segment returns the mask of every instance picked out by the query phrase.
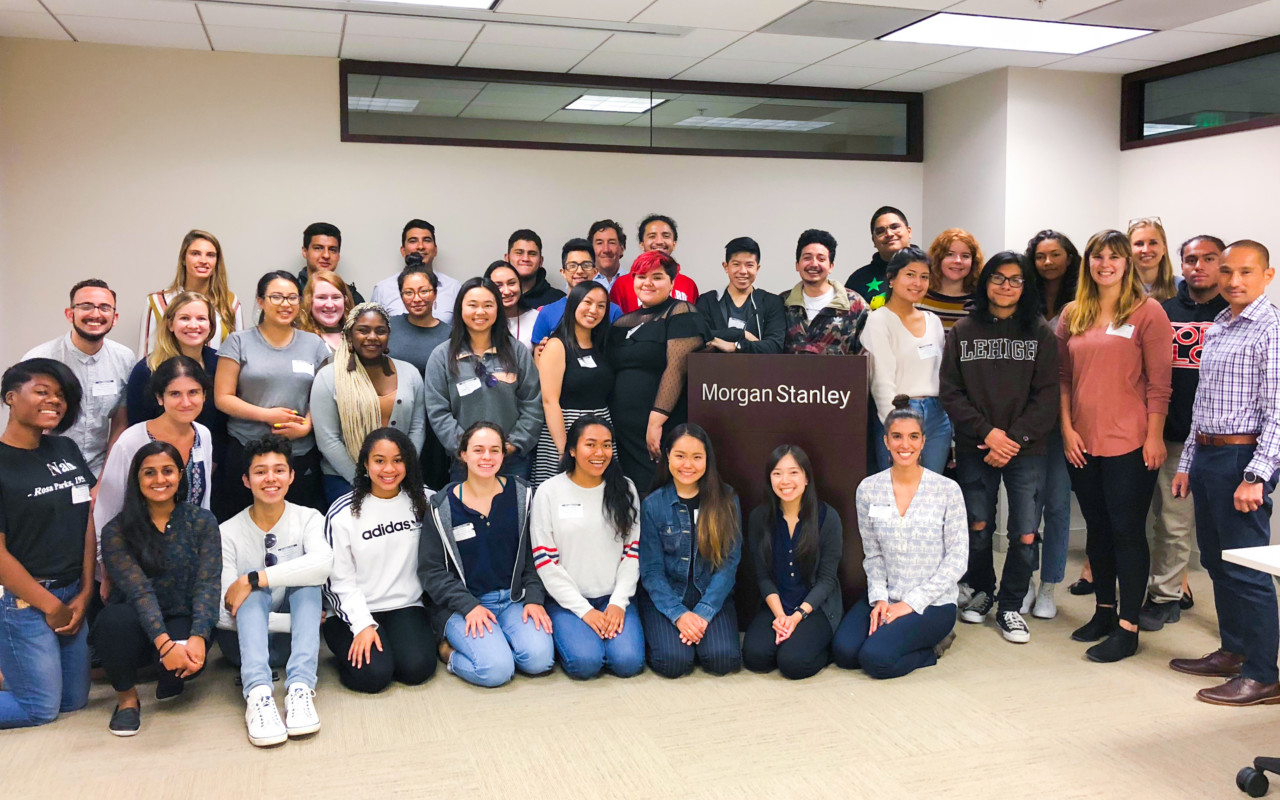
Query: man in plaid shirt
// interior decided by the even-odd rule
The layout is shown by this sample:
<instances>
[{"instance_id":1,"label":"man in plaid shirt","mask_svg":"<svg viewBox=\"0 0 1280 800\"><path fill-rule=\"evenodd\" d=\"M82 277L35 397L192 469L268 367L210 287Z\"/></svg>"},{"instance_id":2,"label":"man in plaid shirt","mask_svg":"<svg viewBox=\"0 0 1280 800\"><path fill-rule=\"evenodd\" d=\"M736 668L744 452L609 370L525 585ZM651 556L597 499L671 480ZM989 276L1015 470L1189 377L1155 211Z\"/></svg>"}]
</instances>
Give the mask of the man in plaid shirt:
<instances>
[{"instance_id":1,"label":"man in plaid shirt","mask_svg":"<svg viewBox=\"0 0 1280 800\"><path fill-rule=\"evenodd\" d=\"M1280 643L1276 593L1271 575L1222 560L1222 550L1270 544L1271 494L1276 486L1280 455L1280 314L1264 293L1274 274L1266 247L1248 239L1230 245L1219 270L1219 287L1228 304L1205 335L1191 427L1172 486L1173 497L1185 498L1189 487L1193 495L1201 561L1213 581L1222 648L1199 659L1172 659L1170 667L1189 674L1230 678L1224 685L1200 690L1196 698L1212 704L1239 706L1280 702L1280 676L1277 669L1277 653Z\"/></svg>"}]
</instances>

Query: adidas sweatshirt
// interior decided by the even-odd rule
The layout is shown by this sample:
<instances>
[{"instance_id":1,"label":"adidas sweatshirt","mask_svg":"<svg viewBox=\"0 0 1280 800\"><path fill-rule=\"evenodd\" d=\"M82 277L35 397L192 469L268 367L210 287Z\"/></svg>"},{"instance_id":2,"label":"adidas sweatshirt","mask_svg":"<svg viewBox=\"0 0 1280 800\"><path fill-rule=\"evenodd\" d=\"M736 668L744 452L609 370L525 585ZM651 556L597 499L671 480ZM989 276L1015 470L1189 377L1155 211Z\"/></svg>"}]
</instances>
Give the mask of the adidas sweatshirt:
<instances>
[{"instance_id":1,"label":"adidas sweatshirt","mask_svg":"<svg viewBox=\"0 0 1280 800\"><path fill-rule=\"evenodd\" d=\"M416 516L408 494L403 489L395 498L381 499L371 494L364 496L359 517L352 514L352 492L339 498L329 510L325 523L325 535L333 550L333 568L323 593L327 608L345 622L355 635L370 625L376 626L372 613L423 605L423 590L417 575L418 554L421 522Z\"/></svg>"},{"instance_id":2,"label":"adidas sweatshirt","mask_svg":"<svg viewBox=\"0 0 1280 800\"><path fill-rule=\"evenodd\" d=\"M631 480L627 481L636 515L634 524L620 537L607 518L604 506L604 484L588 490L574 483L567 473L560 473L540 485L534 497L532 523L533 560L539 577L548 593L563 607L581 617L593 608L587 598L609 597L609 604L625 609L636 590L639 574L639 499Z\"/></svg>"}]
</instances>

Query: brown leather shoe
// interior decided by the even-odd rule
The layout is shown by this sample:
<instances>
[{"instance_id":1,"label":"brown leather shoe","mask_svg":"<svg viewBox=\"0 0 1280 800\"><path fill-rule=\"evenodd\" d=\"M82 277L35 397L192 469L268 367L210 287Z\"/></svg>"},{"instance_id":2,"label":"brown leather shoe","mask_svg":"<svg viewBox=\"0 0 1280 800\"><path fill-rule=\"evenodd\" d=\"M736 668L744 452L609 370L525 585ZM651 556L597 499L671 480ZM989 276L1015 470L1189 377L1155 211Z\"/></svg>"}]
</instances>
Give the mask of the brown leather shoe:
<instances>
[{"instance_id":1,"label":"brown leather shoe","mask_svg":"<svg viewBox=\"0 0 1280 800\"><path fill-rule=\"evenodd\" d=\"M1196 695L1197 699L1212 704L1230 706L1246 706L1260 704L1273 704L1280 703L1280 683L1264 684L1238 675L1220 686L1200 690Z\"/></svg>"},{"instance_id":2,"label":"brown leather shoe","mask_svg":"<svg viewBox=\"0 0 1280 800\"><path fill-rule=\"evenodd\" d=\"M1245 656L1231 653L1221 649L1197 659L1182 658L1172 659L1169 663L1170 668L1181 673L1209 677L1225 677L1230 678L1239 675Z\"/></svg>"}]
</instances>

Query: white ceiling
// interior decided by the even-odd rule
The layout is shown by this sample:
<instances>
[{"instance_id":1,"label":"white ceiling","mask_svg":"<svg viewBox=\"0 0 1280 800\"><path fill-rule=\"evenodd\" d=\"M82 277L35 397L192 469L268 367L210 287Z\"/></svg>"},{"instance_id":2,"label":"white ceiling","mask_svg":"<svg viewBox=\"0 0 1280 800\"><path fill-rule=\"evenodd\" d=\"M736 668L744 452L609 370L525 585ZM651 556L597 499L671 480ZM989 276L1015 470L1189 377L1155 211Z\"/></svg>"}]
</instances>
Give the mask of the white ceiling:
<instances>
[{"instance_id":1,"label":"white ceiling","mask_svg":"<svg viewBox=\"0 0 1280 800\"><path fill-rule=\"evenodd\" d=\"M1161 28L1161 20L1179 23L1177 27L1076 57L989 49L973 49L759 32L764 28L808 4L808 0L501 0L487 21L369 16L344 9L347 0L314 0L314 9L254 7L193 0L0 0L0 36L211 50L375 60L587 74L912 91L923 91L1006 66L1125 73L1280 33L1280 0L925 0L825 0L824 6L877 6L880 13L925 14L938 11L1057 20L1093 21ZM556 25L569 21L592 20L598 29L638 24L682 26L690 31L677 37ZM502 22L504 15L540 25ZM430 9L400 6L422 14Z\"/></svg>"}]
</instances>

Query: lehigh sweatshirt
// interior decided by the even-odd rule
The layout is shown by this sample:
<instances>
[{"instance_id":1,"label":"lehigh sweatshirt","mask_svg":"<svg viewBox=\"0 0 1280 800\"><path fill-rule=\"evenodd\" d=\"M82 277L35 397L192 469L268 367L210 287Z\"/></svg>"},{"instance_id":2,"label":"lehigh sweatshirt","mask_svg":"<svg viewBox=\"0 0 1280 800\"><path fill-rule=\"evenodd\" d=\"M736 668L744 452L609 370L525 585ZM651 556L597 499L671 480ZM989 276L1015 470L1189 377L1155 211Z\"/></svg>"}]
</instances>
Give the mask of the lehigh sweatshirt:
<instances>
[{"instance_id":1,"label":"lehigh sweatshirt","mask_svg":"<svg viewBox=\"0 0 1280 800\"><path fill-rule=\"evenodd\" d=\"M1057 423L1059 411L1058 357L1056 336L1039 316L1029 332L1012 320L998 320L973 314L957 321L947 337L940 372L940 399L953 427L957 453L976 452L993 428L999 428L1020 445L1020 454L1042 454L1046 452L1046 439Z\"/></svg>"},{"instance_id":2,"label":"lehigh sweatshirt","mask_svg":"<svg viewBox=\"0 0 1280 800\"><path fill-rule=\"evenodd\" d=\"M282 516L269 531L263 531L250 516L251 506L220 525L222 548L221 592L224 598L229 587L241 576L253 571L264 571L272 598L272 609L282 608L286 589L290 587L323 585L330 575L333 562L333 552L325 536L323 515L311 508L286 502ZM290 614L272 611L269 615L269 632L290 632ZM235 619L221 605L218 628L236 630ZM274 566L266 567L266 558L268 551L276 556L277 562ZM275 544L268 549L266 542L268 534L275 537Z\"/></svg>"},{"instance_id":3,"label":"lehigh sweatshirt","mask_svg":"<svg viewBox=\"0 0 1280 800\"><path fill-rule=\"evenodd\" d=\"M352 515L352 492L339 498L329 510L325 523L325 535L333 549L334 557L332 573L324 591L324 596L329 610L347 623L354 634L375 623L371 613L423 605L423 591L417 572L421 522L416 516L409 497L403 489L395 498L381 499L369 494L363 500L359 518Z\"/></svg>"},{"instance_id":4,"label":"lehigh sweatshirt","mask_svg":"<svg viewBox=\"0 0 1280 800\"><path fill-rule=\"evenodd\" d=\"M587 599L609 596L609 604L625 609L635 592L639 574L639 499L631 480L626 480L636 513L634 525L621 537L607 519L604 506L604 484L589 490L574 483L567 473L560 473L540 485L534 497L532 527L533 558L539 577L548 593L563 607L581 617L593 608Z\"/></svg>"}]
</instances>

